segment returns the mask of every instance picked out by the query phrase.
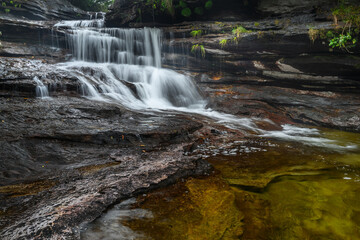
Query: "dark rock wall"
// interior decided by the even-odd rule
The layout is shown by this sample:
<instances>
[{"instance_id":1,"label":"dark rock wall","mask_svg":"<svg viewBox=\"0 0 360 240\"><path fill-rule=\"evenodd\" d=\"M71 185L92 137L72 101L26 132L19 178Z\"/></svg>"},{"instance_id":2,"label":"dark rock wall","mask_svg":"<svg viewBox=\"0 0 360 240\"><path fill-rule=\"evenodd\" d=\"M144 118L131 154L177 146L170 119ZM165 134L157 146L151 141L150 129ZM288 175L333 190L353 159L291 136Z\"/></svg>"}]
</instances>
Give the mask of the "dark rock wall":
<instances>
[{"instance_id":1,"label":"dark rock wall","mask_svg":"<svg viewBox=\"0 0 360 240\"><path fill-rule=\"evenodd\" d=\"M328 12L337 1L335 0L305 0L301 1L293 0L255 0L251 1L247 0L213 0L213 5L211 9L204 9L205 1L203 0L185 1L188 7L193 10L189 17L185 17L181 15L181 7L177 6L179 1L175 0L173 2L175 9L175 14L171 17L168 11L164 10L154 9L144 0L131 1L127 0L116 0L110 11L107 15L107 26L127 26L131 23L145 23L168 24L185 21L203 20L226 21L232 21L252 19L259 19L271 16L290 15L315 14L326 11ZM202 7L205 13L201 15L193 13L196 7Z\"/></svg>"},{"instance_id":2,"label":"dark rock wall","mask_svg":"<svg viewBox=\"0 0 360 240\"><path fill-rule=\"evenodd\" d=\"M76 19L81 19L88 18L87 13L77 8L72 5L66 0L12 0L1 0L2 4L0 6L0 17L5 18L9 18L13 17L17 18L33 20L43 20Z\"/></svg>"}]
</instances>

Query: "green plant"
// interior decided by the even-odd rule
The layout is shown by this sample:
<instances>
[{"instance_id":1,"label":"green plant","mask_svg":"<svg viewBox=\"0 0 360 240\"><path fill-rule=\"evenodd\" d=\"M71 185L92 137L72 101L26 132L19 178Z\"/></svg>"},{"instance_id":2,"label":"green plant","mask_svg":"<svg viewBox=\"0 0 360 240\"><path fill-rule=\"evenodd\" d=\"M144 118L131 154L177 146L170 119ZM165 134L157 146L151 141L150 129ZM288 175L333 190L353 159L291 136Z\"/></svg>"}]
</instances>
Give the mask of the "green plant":
<instances>
[{"instance_id":1,"label":"green plant","mask_svg":"<svg viewBox=\"0 0 360 240\"><path fill-rule=\"evenodd\" d=\"M241 26L238 26L232 30L232 32L235 36L234 35L233 41L238 42L241 38L243 33L248 33L252 32L248 30Z\"/></svg>"},{"instance_id":2,"label":"green plant","mask_svg":"<svg viewBox=\"0 0 360 240\"><path fill-rule=\"evenodd\" d=\"M226 46L228 40L227 39L223 39L219 41L219 43L222 49L223 48Z\"/></svg>"},{"instance_id":3,"label":"green plant","mask_svg":"<svg viewBox=\"0 0 360 240\"><path fill-rule=\"evenodd\" d=\"M205 3L205 8L209 10L210 9L212 8L213 4L212 0L210 0Z\"/></svg>"},{"instance_id":4,"label":"green plant","mask_svg":"<svg viewBox=\"0 0 360 240\"><path fill-rule=\"evenodd\" d=\"M352 36L350 32L345 33L347 34L340 34L336 36L333 37L330 41L329 46L333 48L337 47L341 49L345 49L347 52L352 53L348 50L351 48L355 47L357 42L357 39Z\"/></svg>"},{"instance_id":5,"label":"green plant","mask_svg":"<svg viewBox=\"0 0 360 240\"><path fill-rule=\"evenodd\" d=\"M179 6L182 8L186 8L187 6L187 5L184 1L180 0L179 2Z\"/></svg>"},{"instance_id":6,"label":"green plant","mask_svg":"<svg viewBox=\"0 0 360 240\"><path fill-rule=\"evenodd\" d=\"M344 21L341 32L328 32L327 35L329 38L329 46L333 48L339 48L348 52L351 53L349 49L355 47L358 41L357 37L360 31L360 6L353 4L347 4L345 0L341 0L338 6L331 11L334 17L334 22L337 26L339 21Z\"/></svg>"},{"instance_id":7,"label":"green plant","mask_svg":"<svg viewBox=\"0 0 360 240\"><path fill-rule=\"evenodd\" d=\"M189 8L184 8L181 12L181 14L185 17L190 17L192 13L191 9Z\"/></svg>"},{"instance_id":8,"label":"green plant","mask_svg":"<svg viewBox=\"0 0 360 240\"><path fill-rule=\"evenodd\" d=\"M194 44L191 49L191 52L194 54L198 51L200 50L201 55L204 59L206 52L204 46L201 44Z\"/></svg>"},{"instance_id":9,"label":"green plant","mask_svg":"<svg viewBox=\"0 0 360 240\"><path fill-rule=\"evenodd\" d=\"M200 37L202 34L202 30L194 30L190 32L191 36L197 38L195 37Z\"/></svg>"},{"instance_id":10,"label":"green plant","mask_svg":"<svg viewBox=\"0 0 360 240\"><path fill-rule=\"evenodd\" d=\"M319 38L320 34L320 31L317 29L313 29L315 28L310 27L308 31L308 33L310 40L314 43L317 38Z\"/></svg>"},{"instance_id":11,"label":"green plant","mask_svg":"<svg viewBox=\"0 0 360 240\"><path fill-rule=\"evenodd\" d=\"M257 27L261 24L259 22L255 22L254 25L256 27Z\"/></svg>"}]
</instances>

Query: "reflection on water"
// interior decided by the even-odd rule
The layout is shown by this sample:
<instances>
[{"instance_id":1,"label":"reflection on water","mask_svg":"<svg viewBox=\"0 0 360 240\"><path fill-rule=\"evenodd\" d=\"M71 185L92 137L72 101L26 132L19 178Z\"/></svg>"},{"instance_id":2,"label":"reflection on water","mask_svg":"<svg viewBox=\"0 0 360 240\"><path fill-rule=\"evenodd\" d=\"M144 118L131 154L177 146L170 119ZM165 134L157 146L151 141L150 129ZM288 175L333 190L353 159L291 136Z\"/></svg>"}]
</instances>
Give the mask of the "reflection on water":
<instances>
[{"instance_id":1,"label":"reflection on water","mask_svg":"<svg viewBox=\"0 0 360 240\"><path fill-rule=\"evenodd\" d=\"M281 140L264 139L246 144L249 151L238 151L236 155L217 155L207 159L215 167L215 174L205 178L192 178L185 181L180 181L174 185L137 198L136 202L128 204L129 208L121 214L113 214L114 209L90 226L91 231L83 231L83 239L91 239L91 236L99 236L103 239L124 239L114 235L105 235L112 229L126 229L128 239L272 239L360 239L360 150L356 148L342 150L303 144L297 142ZM329 130L321 131L321 137L334 141L339 146L360 145L360 134ZM244 145L247 143L239 141L237 145Z\"/></svg>"}]
</instances>

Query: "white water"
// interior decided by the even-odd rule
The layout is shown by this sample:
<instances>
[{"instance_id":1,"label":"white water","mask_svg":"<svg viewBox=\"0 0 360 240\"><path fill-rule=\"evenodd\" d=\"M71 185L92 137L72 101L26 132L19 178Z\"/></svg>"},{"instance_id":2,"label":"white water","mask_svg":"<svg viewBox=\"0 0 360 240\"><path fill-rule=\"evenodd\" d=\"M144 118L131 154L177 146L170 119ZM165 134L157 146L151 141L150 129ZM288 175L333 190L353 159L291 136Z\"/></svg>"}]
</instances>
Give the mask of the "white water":
<instances>
[{"instance_id":1,"label":"white water","mask_svg":"<svg viewBox=\"0 0 360 240\"><path fill-rule=\"evenodd\" d=\"M37 86L36 87L36 96L40 98L48 98L49 96L49 92L47 86L45 86L41 80L36 76L32 79L36 82Z\"/></svg>"},{"instance_id":2,"label":"white water","mask_svg":"<svg viewBox=\"0 0 360 240\"><path fill-rule=\"evenodd\" d=\"M259 128L254 121L260 119L242 118L218 112L205 108L206 102L201 96L191 78L171 70L161 68L161 30L153 28L135 29L103 28L103 19L82 21L66 21L60 22L55 26L70 28L67 40L73 55L73 61L57 65L63 70L67 71L81 81L81 90L84 96L90 99L116 103L132 109L141 110L147 109L158 110L172 110L199 114L215 120L231 128L249 130L263 137L276 138L289 141L299 141L305 144L329 148L336 148L336 142L320 137L316 130L295 127L285 124L282 131L266 131ZM350 149L355 147L351 145L339 148L343 149ZM261 121L271 121L265 119Z\"/></svg>"},{"instance_id":3,"label":"white water","mask_svg":"<svg viewBox=\"0 0 360 240\"><path fill-rule=\"evenodd\" d=\"M101 17L99 19L98 17L98 13L96 13L94 19L86 20L72 21L74 20L68 21L62 21L54 25L54 27L76 28L80 28L78 27L85 28L100 28L104 27L105 20L104 16L106 15L104 13L100 13Z\"/></svg>"}]
</instances>

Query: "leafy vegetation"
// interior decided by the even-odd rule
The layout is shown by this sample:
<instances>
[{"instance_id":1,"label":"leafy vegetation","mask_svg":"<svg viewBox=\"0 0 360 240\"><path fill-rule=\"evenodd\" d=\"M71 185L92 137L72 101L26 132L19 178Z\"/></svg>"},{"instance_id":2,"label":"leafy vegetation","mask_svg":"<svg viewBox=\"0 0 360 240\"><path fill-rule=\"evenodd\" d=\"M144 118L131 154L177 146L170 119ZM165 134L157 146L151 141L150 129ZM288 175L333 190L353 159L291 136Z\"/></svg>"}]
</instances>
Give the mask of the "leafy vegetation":
<instances>
[{"instance_id":1,"label":"leafy vegetation","mask_svg":"<svg viewBox=\"0 0 360 240\"><path fill-rule=\"evenodd\" d=\"M147 5L152 7L153 10L157 10L157 14L155 11L155 15L163 12L166 11L172 16L175 17L178 13L182 16L187 18L191 17L194 13L197 15L203 15L205 12L205 10L209 10L211 9L213 4L213 0L208 0L204 5L200 5L198 4L194 6L189 6L186 2L182 0L178 1L170 0L144 0ZM179 2L176 4L174 3Z\"/></svg>"},{"instance_id":2,"label":"leafy vegetation","mask_svg":"<svg viewBox=\"0 0 360 240\"><path fill-rule=\"evenodd\" d=\"M181 14L185 17L190 17L192 13L190 8L184 8L181 12Z\"/></svg>"},{"instance_id":3,"label":"leafy vegetation","mask_svg":"<svg viewBox=\"0 0 360 240\"><path fill-rule=\"evenodd\" d=\"M194 44L191 49L191 52L195 54L196 54L196 52L200 51L202 57L204 58L206 53L204 46L201 44Z\"/></svg>"},{"instance_id":4,"label":"leafy vegetation","mask_svg":"<svg viewBox=\"0 0 360 240\"><path fill-rule=\"evenodd\" d=\"M241 26L238 26L232 30L232 32L235 36L234 35L233 41L238 42L241 38L243 33L249 33L252 31L245 29L245 28Z\"/></svg>"},{"instance_id":5,"label":"leafy vegetation","mask_svg":"<svg viewBox=\"0 0 360 240\"><path fill-rule=\"evenodd\" d=\"M332 13L334 17L334 22L337 27L340 21L344 22L341 27L341 32L337 32L331 31L326 34L330 38L329 42L329 46L333 48L339 48L348 52L351 53L350 50L351 48L355 47L358 41L358 37L360 32L360 5L351 4L347 4L346 1L342 0L337 7L332 10Z\"/></svg>"},{"instance_id":6,"label":"leafy vegetation","mask_svg":"<svg viewBox=\"0 0 360 240\"><path fill-rule=\"evenodd\" d=\"M223 48L226 46L228 40L227 39L223 39L219 41L219 43L222 49Z\"/></svg>"},{"instance_id":7,"label":"leafy vegetation","mask_svg":"<svg viewBox=\"0 0 360 240\"><path fill-rule=\"evenodd\" d=\"M17 8L21 8L21 4L16 1L18 0L11 0L9 1L2 1L1 5L4 10L5 13L8 13L12 10L10 9Z\"/></svg>"},{"instance_id":8,"label":"leafy vegetation","mask_svg":"<svg viewBox=\"0 0 360 240\"><path fill-rule=\"evenodd\" d=\"M210 0L205 3L205 8L209 10L210 9L212 8L213 4L212 0Z\"/></svg>"},{"instance_id":9,"label":"leafy vegetation","mask_svg":"<svg viewBox=\"0 0 360 240\"><path fill-rule=\"evenodd\" d=\"M314 27L310 27L308 33L310 39L314 44L315 40L319 37L319 30L317 29L312 28Z\"/></svg>"},{"instance_id":10,"label":"leafy vegetation","mask_svg":"<svg viewBox=\"0 0 360 240\"><path fill-rule=\"evenodd\" d=\"M190 32L190 34L191 36L197 38L195 37L200 37L202 34L202 30L194 30Z\"/></svg>"}]
</instances>

